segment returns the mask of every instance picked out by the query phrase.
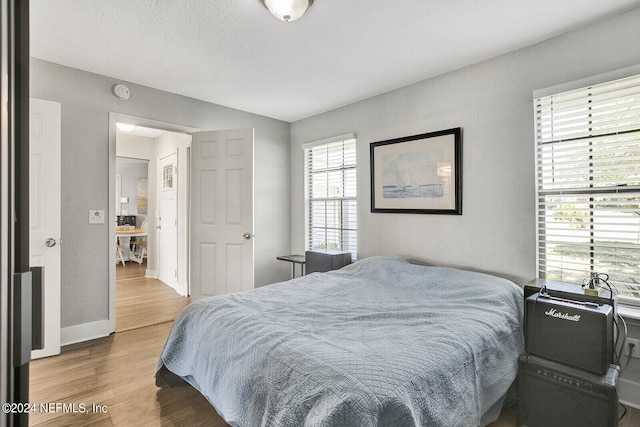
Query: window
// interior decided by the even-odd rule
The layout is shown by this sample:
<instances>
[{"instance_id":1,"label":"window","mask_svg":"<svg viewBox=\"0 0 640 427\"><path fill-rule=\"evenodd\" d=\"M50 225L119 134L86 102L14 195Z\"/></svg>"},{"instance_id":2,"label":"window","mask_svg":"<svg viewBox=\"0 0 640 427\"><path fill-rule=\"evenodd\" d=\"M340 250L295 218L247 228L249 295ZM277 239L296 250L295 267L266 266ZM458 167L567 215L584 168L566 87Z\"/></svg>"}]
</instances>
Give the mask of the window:
<instances>
[{"instance_id":1,"label":"window","mask_svg":"<svg viewBox=\"0 0 640 427\"><path fill-rule=\"evenodd\" d=\"M306 244L307 249L332 249L350 252L354 261L357 256L357 218L356 185L356 139L351 138L338 138L328 142L311 143L304 146L305 168Z\"/></svg>"},{"instance_id":2,"label":"window","mask_svg":"<svg viewBox=\"0 0 640 427\"><path fill-rule=\"evenodd\" d=\"M534 99L537 145L538 263L539 277L582 284L592 272L608 274L610 283L618 289L622 301L640 303L640 75L626 78Z\"/></svg>"}]
</instances>

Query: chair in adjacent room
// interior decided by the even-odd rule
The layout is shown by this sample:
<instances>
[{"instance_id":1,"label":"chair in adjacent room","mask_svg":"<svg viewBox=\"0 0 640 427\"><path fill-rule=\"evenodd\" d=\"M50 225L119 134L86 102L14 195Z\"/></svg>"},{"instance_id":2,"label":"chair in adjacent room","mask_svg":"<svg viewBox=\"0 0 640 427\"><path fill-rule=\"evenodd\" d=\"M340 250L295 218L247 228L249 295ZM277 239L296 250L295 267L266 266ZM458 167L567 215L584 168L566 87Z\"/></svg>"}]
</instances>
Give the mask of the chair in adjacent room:
<instances>
[{"instance_id":1,"label":"chair in adjacent room","mask_svg":"<svg viewBox=\"0 0 640 427\"><path fill-rule=\"evenodd\" d=\"M147 242L145 237L136 237L136 240L131 240L132 250L131 259L141 264L147 256Z\"/></svg>"},{"instance_id":2,"label":"chair in adjacent room","mask_svg":"<svg viewBox=\"0 0 640 427\"><path fill-rule=\"evenodd\" d=\"M117 244L116 245L116 261L122 263L123 267L125 266L125 262L124 257L122 251L122 247L119 243Z\"/></svg>"},{"instance_id":3,"label":"chair in adjacent room","mask_svg":"<svg viewBox=\"0 0 640 427\"><path fill-rule=\"evenodd\" d=\"M147 243L147 236L139 236L134 239L130 241L131 246L132 250L132 254L131 259L141 264L148 254ZM148 223L147 219L145 218L140 227L141 229L146 230Z\"/></svg>"}]
</instances>

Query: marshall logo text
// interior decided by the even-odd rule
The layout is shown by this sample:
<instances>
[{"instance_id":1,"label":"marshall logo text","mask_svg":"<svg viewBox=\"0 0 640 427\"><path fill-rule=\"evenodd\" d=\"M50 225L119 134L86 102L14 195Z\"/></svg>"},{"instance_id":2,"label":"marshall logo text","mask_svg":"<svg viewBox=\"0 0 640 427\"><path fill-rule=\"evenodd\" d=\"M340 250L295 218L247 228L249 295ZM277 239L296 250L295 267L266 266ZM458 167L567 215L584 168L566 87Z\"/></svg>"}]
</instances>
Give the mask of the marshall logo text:
<instances>
[{"instance_id":1,"label":"marshall logo text","mask_svg":"<svg viewBox=\"0 0 640 427\"><path fill-rule=\"evenodd\" d=\"M580 320L581 315L570 315L566 313L557 312L556 308L551 308L550 310L543 312L547 316L554 317L559 319L572 321L577 322L581 321Z\"/></svg>"}]
</instances>

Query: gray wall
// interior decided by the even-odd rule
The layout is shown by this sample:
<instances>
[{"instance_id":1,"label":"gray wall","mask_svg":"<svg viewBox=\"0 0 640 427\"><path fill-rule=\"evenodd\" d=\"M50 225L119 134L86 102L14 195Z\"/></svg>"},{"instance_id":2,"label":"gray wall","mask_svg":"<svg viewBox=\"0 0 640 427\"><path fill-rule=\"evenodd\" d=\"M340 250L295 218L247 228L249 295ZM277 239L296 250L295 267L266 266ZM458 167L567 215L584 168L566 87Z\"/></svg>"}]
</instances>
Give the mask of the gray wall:
<instances>
[{"instance_id":1,"label":"gray wall","mask_svg":"<svg viewBox=\"0 0 640 427\"><path fill-rule=\"evenodd\" d=\"M288 123L240 111L70 68L37 59L31 59L31 97L60 102L62 107L62 241L61 292L62 301L61 328L81 326L108 319L109 253L109 224L88 225L87 210L94 209L113 210L113 204L108 195L109 139L109 112L117 113L206 130L238 128L255 128L255 286L287 279L290 275L288 266L274 258L289 252L290 236L289 149L290 127ZM115 83L126 83L131 90L131 98L122 102L112 94L111 89Z\"/></svg>"},{"instance_id":2,"label":"gray wall","mask_svg":"<svg viewBox=\"0 0 640 427\"><path fill-rule=\"evenodd\" d=\"M536 277L535 196L535 151L532 91L634 65L640 63L640 8L624 14L499 57L307 119L293 123L291 131L292 221L292 250L299 253L304 249L303 143L352 132L357 133L358 187L358 240L359 258L381 254L397 254L433 263L487 271L524 283ZM370 190L369 143L376 141L450 128L460 126L463 130L463 216L433 215L385 214L370 212ZM629 371L634 382L640 382L635 358ZM366 72L357 62L349 65L356 72Z\"/></svg>"},{"instance_id":3,"label":"gray wall","mask_svg":"<svg viewBox=\"0 0 640 427\"><path fill-rule=\"evenodd\" d=\"M535 276L536 243L535 236L534 186L535 154L532 91L554 85L640 63L640 8L613 19L592 25L530 47L310 118L293 123L291 129L292 219L292 250L299 253L304 247L303 143L351 132L357 133L358 177L358 238L359 258L382 253L405 255L436 263L481 269L528 281ZM435 215L385 214L370 212L370 190L369 143L377 141L451 128L460 126L463 130L463 216ZM349 66L357 71L360 64L354 63Z\"/></svg>"},{"instance_id":4,"label":"gray wall","mask_svg":"<svg viewBox=\"0 0 640 427\"><path fill-rule=\"evenodd\" d=\"M116 159L116 174L121 174L121 197L128 197L128 203L120 203L123 215L138 215L138 181L142 178L147 179L148 175L148 161L141 161L133 162L128 159ZM148 192L148 184L147 186L147 194ZM148 213L144 213L145 217Z\"/></svg>"}]
</instances>

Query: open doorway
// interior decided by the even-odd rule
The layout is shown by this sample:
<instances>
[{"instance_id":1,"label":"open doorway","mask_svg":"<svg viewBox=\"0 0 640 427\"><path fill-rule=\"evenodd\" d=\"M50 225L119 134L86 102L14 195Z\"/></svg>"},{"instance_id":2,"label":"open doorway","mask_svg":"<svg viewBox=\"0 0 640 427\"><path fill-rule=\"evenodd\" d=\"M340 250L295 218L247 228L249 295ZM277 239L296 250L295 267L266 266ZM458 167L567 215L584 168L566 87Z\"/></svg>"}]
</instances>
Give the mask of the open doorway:
<instances>
[{"instance_id":1,"label":"open doorway","mask_svg":"<svg viewBox=\"0 0 640 427\"><path fill-rule=\"evenodd\" d=\"M113 198L114 260L110 263L114 286L115 321L114 330L120 332L173 320L190 301L188 283L188 195L189 149L191 138L189 134L135 124L137 119L122 118L113 123L115 136L114 167L110 169ZM167 168L166 158L174 159Z\"/></svg>"},{"instance_id":2,"label":"open doorway","mask_svg":"<svg viewBox=\"0 0 640 427\"><path fill-rule=\"evenodd\" d=\"M254 128L206 131L113 113L109 113L109 200L116 200L115 157L140 157L129 153L118 153L116 139L125 138L117 135L116 124L121 123L165 131L162 135L154 138L153 151L149 164L149 181L148 243L154 250L149 251L147 261L147 276L158 278L158 249L163 243L158 244L159 232L166 225L167 217L161 209L159 192L176 186L177 211L174 218L169 214L169 226L175 227L176 238L172 239L177 258L177 267L173 270L174 284L168 283L178 294L195 298L250 289L254 287L254 245L253 174ZM116 209L109 209L109 245L114 249L110 252L109 295L109 329L116 332ZM165 163L174 152L175 160Z\"/></svg>"},{"instance_id":3,"label":"open doorway","mask_svg":"<svg viewBox=\"0 0 640 427\"><path fill-rule=\"evenodd\" d=\"M116 157L116 194L115 199L116 221L116 262L121 268L116 270L116 276L128 266L135 263L140 267L137 269L142 277L146 276L146 270L148 254L151 249L148 239L148 180L149 160L145 159L125 157Z\"/></svg>"}]
</instances>

